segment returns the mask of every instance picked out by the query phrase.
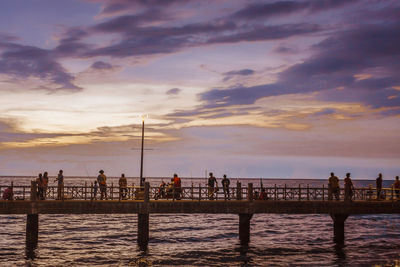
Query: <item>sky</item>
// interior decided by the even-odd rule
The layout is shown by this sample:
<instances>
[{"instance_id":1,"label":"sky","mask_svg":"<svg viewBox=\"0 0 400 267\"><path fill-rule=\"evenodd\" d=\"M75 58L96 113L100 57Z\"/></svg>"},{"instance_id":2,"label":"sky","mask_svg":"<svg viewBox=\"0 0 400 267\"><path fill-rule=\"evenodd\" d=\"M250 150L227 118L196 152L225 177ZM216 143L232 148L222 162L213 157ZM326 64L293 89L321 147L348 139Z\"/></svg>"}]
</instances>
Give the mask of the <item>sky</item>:
<instances>
[{"instance_id":1,"label":"sky","mask_svg":"<svg viewBox=\"0 0 400 267\"><path fill-rule=\"evenodd\" d=\"M101 168L108 175L117 176L123 173L130 177L139 177L142 118L145 122L144 177L170 177L174 172L184 177L203 177L211 170L216 176L266 178L327 178L332 170L341 178L350 171L354 179L374 179L380 171L386 179L393 179L400 171L400 2L396 0L268 0L264 1L234 0L1 0L0 5L0 175L35 175L46 170L53 176L62 168L65 175L95 176Z\"/></svg>"}]
</instances>

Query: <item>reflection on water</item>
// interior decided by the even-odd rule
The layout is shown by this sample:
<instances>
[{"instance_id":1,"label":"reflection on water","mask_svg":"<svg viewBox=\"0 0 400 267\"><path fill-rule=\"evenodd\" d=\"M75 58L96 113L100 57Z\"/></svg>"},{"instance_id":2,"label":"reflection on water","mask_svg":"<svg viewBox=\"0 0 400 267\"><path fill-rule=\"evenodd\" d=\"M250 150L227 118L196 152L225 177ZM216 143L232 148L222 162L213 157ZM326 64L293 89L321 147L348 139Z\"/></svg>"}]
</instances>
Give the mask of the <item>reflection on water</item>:
<instances>
[{"instance_id":1,"label":"reflection on water","mask_svg":"<svg viewBox=\"0 0 400 267\"><path fill-rule=\"evenodd\" d=\"M147 251L141 251L137 244L137 214L127 215L39 215L39 242L37 248L32 247L25 250L25 234L26 214L10 217L0 215L0 261L6 261L12 266L19 266L30 263L42 266L70 266L85 265L108 266L112 265L125 266L219 266L223 265L230 266L303 265L328 266L370 265L391 262L400 259L400 234L398 230L400 223L400 215L362 216L350 216L346 222L346 238L345 245L334 245L333 240L332 220L329 216L319 215L289 215L257 214L253 216L251 223L251 238L248 246L241 246L238 237L238 220L238 215L192 214L160 215L150 215L150 242Z\"/></svg>"}]
</instances>

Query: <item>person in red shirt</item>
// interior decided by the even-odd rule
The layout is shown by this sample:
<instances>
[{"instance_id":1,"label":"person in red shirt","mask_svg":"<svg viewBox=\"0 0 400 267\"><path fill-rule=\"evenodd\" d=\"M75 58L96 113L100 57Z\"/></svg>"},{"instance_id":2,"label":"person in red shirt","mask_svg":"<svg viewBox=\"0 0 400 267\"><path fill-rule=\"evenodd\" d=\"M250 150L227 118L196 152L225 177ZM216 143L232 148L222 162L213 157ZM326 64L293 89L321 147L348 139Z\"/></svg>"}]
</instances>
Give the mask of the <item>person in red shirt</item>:
<instances>
[{"instance_id":1,"label":"person in red shirt","mask_svg":"<svg viewBox=\"0 0 400 267\"><path fill-rule=\"evenodd\" d=\"M181 199L182 188L181 187L181 180L178 176L177 174L174 174L173 182L174 186L175 194L175 198L179 200Z\"/></svg>"}]
</instances>

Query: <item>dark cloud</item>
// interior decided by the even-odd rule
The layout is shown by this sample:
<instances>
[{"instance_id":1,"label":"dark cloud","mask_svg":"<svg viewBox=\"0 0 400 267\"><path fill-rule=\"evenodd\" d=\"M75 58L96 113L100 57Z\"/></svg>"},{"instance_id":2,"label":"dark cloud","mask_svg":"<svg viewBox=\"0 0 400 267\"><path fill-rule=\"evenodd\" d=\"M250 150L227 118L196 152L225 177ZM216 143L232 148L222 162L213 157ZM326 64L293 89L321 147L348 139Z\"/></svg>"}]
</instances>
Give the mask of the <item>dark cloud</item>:
<instances>
[{"instance_id":1,"label":"dark cloud","mask_svg":"<svg viewBox=\"0 0 400 267\"><path fill-rule=\"evenodd\" d=\"M273 50L275 53L286 54L293 54L298 52L296 48L289 47L287 46L281 45L277 47Z\"/></svg>"},{"instance_id":2,"label":"dark cloud","mask_svg":"<svg viewBox=\"0 0 400 267\"><path fill-rule=\"evenodd\" d=\"M178 27L137 27L127 28L124 24L119 25L122 28L118 28L117 24L112 25L117 33L119 31L123 33L123 37L121 41L115 44L90 51L85 56L101 56L122 57L146 55L174 52L185 47L192 46L196 46L202 44L201 37L206 38L210 34L217 34L224 31L235 29L236 25L230 22L226 23L208 22L204 23L189 24Z\"/></svg>"},{"instance_id":3,"label":"dark cloud","mask_svg":"<svg viewBox=\"0 0 400 267\"><path fill-rule=\"evenodd\" d=\"M128 33L132 31L135 32L138 27L144 23L149 22L160 21L164 20L168 18L166 14L162 12L158 9L151 9L143 12L143 13L131 15L125 15L117 17L96 25L92 28L96 31L103 32L112 32L110 33L119 32Z\"/></svg>"},{"instance_id":4,"label":"dark cloud","mask_svg":"<svg viewBox=\"0 0 400 267\"><path fill-rule=\"evenodd\" d=\"M243 70L238 70L230 71L222 74L225 76L223 80L223 81L227 81L236 76L247 76L252 75L256 72L254 70L248 69L241 69Z\"/></svg>"},{"instance_id":5,"label":"dark cloud","mask_svg":"<svg viewBox=\"0 0 400 267\"><path fill-rule=\"evenodd\" d=\"M314 24L283 24L285 25L262 26L255 26L250 30L242 32L239 32L228 35L211 38L206 42L210 43L232 43L244 41L258 41L275 40L287 38L293 36L314 33L322 30L321 26Z\"/></svg>"},{"instance_id":6,"label":"dark cloud","mask_svg":"<svg viewBox=\"0 0 400 267\"><path fill-rule=\"evenodd\" d=\"M255 71L250 69L243 69L241 70L237 70L231 71L224 73L224 75L229 76L233 76L237 75L246 76L251 75L255 73Z\"/></svg>"},{"instance_id":7,"label":"dark cloud","mask_svg":"<svg viewBox=\"0 0 400 267\"><path fill-rule=\"evenodd\" d=\"M181 91L181 89L177 88L173 88L169 90L166 92L166 94L171 96L174 95L178 95Z\"/></svg>"},{"instance_id":8,"label":"dark cloud","mask_svg":"<svg viewBox=\"0 0 400 267\"><path fill-rule=\"evenodd\" d=\"M66 57L71 56L76 57L81 55L85 53L91 46L82 42L82 39L89 36L88 32L82 29L74 27L69 29L63 34L63 38L60 41L58 46L52 51L55 57Z\"/></svg>"},{"instance_id":9,"label":"dark cloud","mask_svg":"<svg viewBox=\"0 0 400 267\"><path fill-rule=\"evenodd\" d=\"M106 14L111 13L119 12L140 7L151 7L149 8L156 6L160 7L164 7L175 4L184 4L188 2L184 0L165 0L161 1L157 0L111 0L109 1L105 1L102 13Z\"/></svg>"},{"instance_id":10,"label":"dark cloud","mask_svg":"<svg viewBox=\"0 0 400 267\"><path fill-rule=\"evenodd\" d=\"M199 95L200 99L205 101L207 107L213 107L244 104L252 104L258 99L264 97L288 94L314 92L319 91L318 97L323 100L335 101L360 102L373 107L400 106L400 99L392 96L398 94L389 88L400 84L400 78L398 74L400 70L400 22L388 25L363 25L352 30L344 31L324 40L314 47L314 55L303 62L295 65L280 73L276 83L247 87L243 86L224 89L214 89ZM354 77L372 68L383 68L384 77L371 76L360 80Z\"/></svg>"},{"instance_id":11,"label":"dark cloud","mask_svg":"<svg viewBox=\"0 0 400 267\"><path fill-rule=\"evenodd\" d=\"M98 61L94 62L91 66L92 69L101 70L110 70L114 68L113 65L110 64L102 61Z\"/></svg>"},{"instance_id":12,"label":"dark cloud","mask_svg":"<svg viewBox=\"0 0 400 267\"><path fill-rule=\"evenodd\" d=\"M12 76L16 78L23 79L31 77L36 77L42 79L48 80L60 86L55 90L80 90L81 88L73 84L74 77L70 74L57 62L52 53L52 51L30 46L25 46L12 43L0 43L0 49L6 50L1 54L0 63L0 73Z\"/></svg>"},{"instance_id":13,"label":"dark cloud","mask_svg":"<svg viewBox=\"0 0 400 267\"><path fill-rule=\"evenodd\" d=\"M359 0L320 0L316 1L312 0L310 1L278 1L271 3L261 3L251 4L238 11L231 16L235 18L246 19L254 19L267 18L277 16L287 15L296 12L306 10L311 12L320 11L336 8L356 2Z\"/></svg>"}]
</instances>

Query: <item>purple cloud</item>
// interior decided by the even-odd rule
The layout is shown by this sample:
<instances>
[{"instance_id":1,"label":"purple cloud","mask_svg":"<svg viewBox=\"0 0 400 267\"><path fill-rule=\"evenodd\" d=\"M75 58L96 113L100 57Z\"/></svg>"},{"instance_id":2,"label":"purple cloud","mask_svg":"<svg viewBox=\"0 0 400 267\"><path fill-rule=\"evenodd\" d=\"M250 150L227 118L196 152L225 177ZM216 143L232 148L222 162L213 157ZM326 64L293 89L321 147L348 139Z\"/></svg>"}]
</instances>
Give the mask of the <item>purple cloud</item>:
<instances>
[{"instance_id":1,"label":"purple cloud","mask_svg":"<svg viewBox=\"0 0 400 267\"><path fill-rule=\"evenodd\" d=\"M373 107L400 106L400 98L392 95L398 95L398 91L391 90L392 87L400 84L400 78L398 74L400 70L400 34L400 23L393 23L389 25L363 25L352 30L342 32L324 40L314 47L315 54L303 62L295 65L280 73L276 83L247 87L243 86L224 89L213 89L198 96L205 102L207 107L212 107L245 104L252 104L258 99L263 97L297 93L320 92L318 96L321 100L337 101L360 102ZM383 68L385 77L370 77L359 81L354 76L372 68ZM345 90L336 90L340 87Z\"/></svg>"},{"instance_id":2,"label":"purple cloud","mask_svg":"<svg viewBox=\"0 0 400 267\"><path fill-rule=\"evenodd\" d=\"M222 74L225 76L223 80L223 81L227 81L234 77L235 76L247 76L251 75L255 73L255 71L250 69L241 69L243 70L238 70L230 71Z\"/></svg>"},{"instance_id":3,"label":"purple cloud","mask_svg":"<svg viewBox=\"0 0 400 267\"><path fill-rule=\"evenodd\" d=\"M233 18L245 19L249 19L253 20L263 18L267 18L275 16L280 16L289 14L300 11L306 10L311 12L320 11L336 8L353 3L360 0L320 0L318 1L278 1L271 3L261 3L251 4L247 6L233 14Z\"/></svg>"},{"instance_id":4,"label":"purple cloud","mask_svg":"<svg viewBox=\"0 0 400 267\"><path fill-rule=\"evenodd\" d=\"M30 77L35 77L48 80L61 86L55 89L57 90L64 90L64 89L76 91L83 89L73 84L74 77L65 70L54 58L52 51L30 46L25 46L12 43L4 43L0 43L0 49L6 50L1 54L0 63L0 73L12 76L16 78L23 79Z\"/></svg>"},{"instance_id":5,"label":"purple cloud","mask_svg":"<svg viewBox=\"0 0 400 267\"><path fill-rule=\"evenodd\" d=\"M102 61L98 61L94 62L91 66L92 69L101 70L110 70L114 68L113 65L110 64Z\"/></svg>"}]
</instances>

